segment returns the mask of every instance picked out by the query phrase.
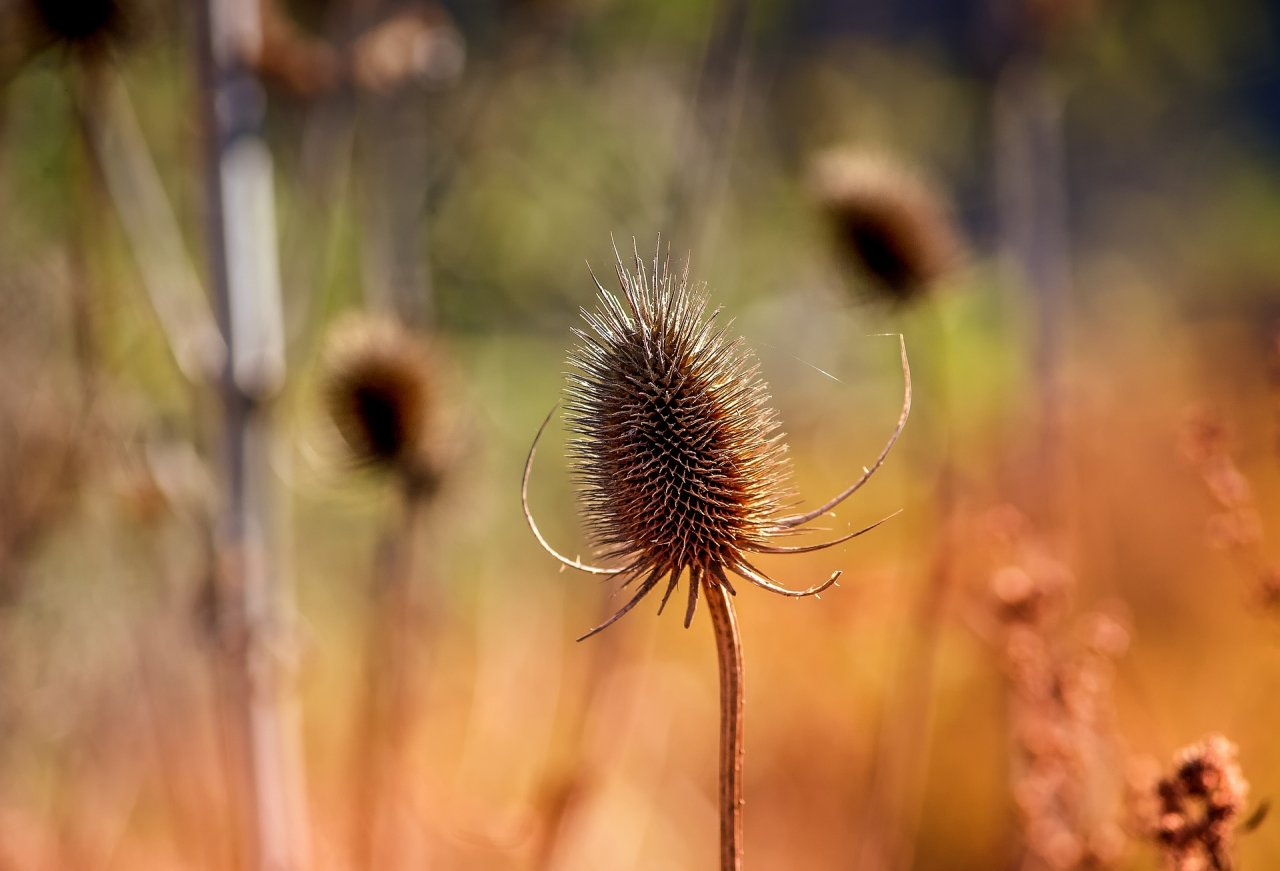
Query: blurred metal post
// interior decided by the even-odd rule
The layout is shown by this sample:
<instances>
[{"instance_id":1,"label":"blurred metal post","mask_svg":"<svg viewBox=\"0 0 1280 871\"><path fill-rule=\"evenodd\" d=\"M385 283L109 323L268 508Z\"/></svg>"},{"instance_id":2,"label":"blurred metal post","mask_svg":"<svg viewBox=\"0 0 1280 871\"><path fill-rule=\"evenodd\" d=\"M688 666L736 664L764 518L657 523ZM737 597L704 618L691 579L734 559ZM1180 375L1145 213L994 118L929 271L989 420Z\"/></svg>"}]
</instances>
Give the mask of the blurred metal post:
<instances>
[{"instance_id":1,"label":"blurred metal post","mask_svg":"<svg viewBox=\"0 0 1280 871\"><path fill-rule=\"evenodd\" d=\"M297 871L311 865L299 732L286 655L294 608L291 590L273 547L273 476L269 466L270 428L269 401L284 379L284 348L270 152L259 134L265 111L265 93L242 59L254 54L262 36L259 0L203 0L196 4L205 159L206 217L211 293L227 352L220 382L223 416L225 498L219 533L219 573L216 612L218 630L235 672L235 717L239 721L246 782L246 826L251 867L265 871Z\"/></svg>"}]
</instances>

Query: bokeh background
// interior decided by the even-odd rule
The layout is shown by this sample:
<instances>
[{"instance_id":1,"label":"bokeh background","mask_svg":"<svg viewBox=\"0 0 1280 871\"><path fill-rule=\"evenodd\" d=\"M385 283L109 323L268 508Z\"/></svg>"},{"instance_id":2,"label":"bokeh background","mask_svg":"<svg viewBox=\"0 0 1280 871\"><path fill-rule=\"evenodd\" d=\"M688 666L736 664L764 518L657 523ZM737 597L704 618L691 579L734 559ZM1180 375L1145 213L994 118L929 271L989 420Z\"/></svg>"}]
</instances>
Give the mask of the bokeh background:
<instances>
[{"instance_id":1,"label":"bokeh background","mask_svg":"<svg viewBox=\"0 0 1280 871\"><path fill-rule=\"evenodd\" d=\"M844 568L840 588L799 602L738 588L747 670L746 846L751 869L1161 868L1161 858L1129 811L1129 771L1217 731L1234 740L1251 791L1242 818L1280 792L1280 598L1272 565L1280 521L1280 11L1263 0L992 0L988 2L555 0L457 3L291 0L215 4L240 42L211 78L200 73L202 4L118 0L88 36L57 32L55 0L4 0L0 31L0 866L17 869L261 868L263 812L244 770L237 668L268 670L297 851L279 867L674 869L711 868L716 854L716 677L710 629L644 605L599 638L574 642L610 605L596 579L559 570L525 528L517 489L530 440L564 387L565 354L595 292L588 267L612 287L613 245L650 257L660 236L756 351L787 432L799 494L824 499L876 457L898 415L903 384L893 334L904 333L915 376L915 411L889 462L830 524L835 531L904 511L870 535L820 554L763 563L794 587ZM430 342L441 483L407 527L395 475L358 467L343 450L323 404L327 334L358 311L398 320ZM243 557L228 546L227 441L237 415L217 377L217 255L209 231L220 220L275 254L280 306L249 307L281 341L251 399L270 594L248 660L227 652L225 596ZM834 246L810 167L830 148L876 151L917 169L947 200L967 254L922 300L889 304ZM1027 623L1089 704L1064 703L1053 741L1070 745L1054 781L1027 785L1037 746L1019 718L1019 659L1011 650L1011 569L1053 604ZM530 506L558 548L587 554L557 419L533 464ZM1107 844L1096 862L1043 846L1031 790L1071 796L1059 810L1074 837ZM1280 864L1280 827L1267 820L1238 839L1240 869ZM256 143L247 200L217 161L235 141ZM396 605L379 595L388 554L411 552ZM401 701L378 715L374 684Z\"/></svg>"}]
</instances>

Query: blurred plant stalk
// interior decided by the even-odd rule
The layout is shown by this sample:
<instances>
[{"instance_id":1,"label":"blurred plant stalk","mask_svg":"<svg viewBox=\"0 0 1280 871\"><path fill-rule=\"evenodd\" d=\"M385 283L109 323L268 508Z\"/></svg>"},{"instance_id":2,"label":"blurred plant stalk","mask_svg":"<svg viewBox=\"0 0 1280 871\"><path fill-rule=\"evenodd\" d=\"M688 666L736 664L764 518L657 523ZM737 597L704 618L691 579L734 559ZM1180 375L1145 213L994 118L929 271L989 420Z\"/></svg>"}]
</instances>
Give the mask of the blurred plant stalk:
<instances>
[{"instance_id":1,"label":"blurred plant stalk","mask_svg":"<svg viewBox=\"0 0 1280 871\"><path fill-rule=\"evenodd\" d=\"M220 379L223 419L224 500L219 532L216 625L229 666L244 778L248 865L264 871L293 871L311 866L299 729L286 652L294 613L293 593L273 548L274 479L268 462L271 439L270 399L284 379L284 348L270 154L260 135L266 96L243 59L253 56L262 34L259 0L201 0L197 10L202 120L204 137L208 260L214 308L227 351Z\"/></svg>"},{"instance_id":2,"label":"blurred plant stalk","mask_svg":"<svg viewBox=\"0 0 1280 871\"><path fill-rule=\"evenodd\" d=\"M662 231L679 246L692 250L706 251L713 248L718 210L723 204L734 143L745 94L749 62L748 28L751 11L749 0L717 0L712 7L708 36L683 130L676 149L676 159L669 182Z\"/></svg>"},{"instance_id":3,"label":"blurred plant stalk","mask_svg":"<svg viewBox=\"0 0 1280 871\"><path fill-rule=\"evenodd\" d=\"M125 84L113 67L97 70L97 87L78 92L77 115L88 146L130 246L144 288L180 370L191 383L198 386L214 381L224 362L225 348L196 270L187 252L182 232L144 138Z\"/></svg>"},{"instance_id":4,"label":"blurred plant stalk","mask_svg":"<svg viewBox=\"0 0 1280 871\"><path fill-rule=\"evenodd\" d=\"M413 582L415 563L415 536L426 501L422 492L407 483L402 486L398 516L384 532L378 550L369 606L363 697L354 756L352 858L354 868L403 868L402 850L411 835L403 823L407 799L405 767L409 760L409 749L422 704L415 686L429 652L422 648L421 638L430 636L426 611Z\"/></svg>"},{"instance_id":5,"label":"blurred plant stalk","mask_svg":"<svg viewBox=\"0 0 1280 871\"><path fill-rule=\"evenodd\" d=\"M1032 295L1035 326L1033 362L1040 402L1038 427L1030 455L1025 460L1034 471L1030 495L1047 527L1061 514L1063 418L1062 356L1071 281L1062 119L1063 101L1042 46L1031 40L1005 64L996 82L992 104L996 195L1001 243L1015 276Z\"/></svg>"},{"instance_id":6,"label":"blurred plant stalk","mask_svg":"<svg viewBox=\"0 0 1280 871\"><path fill-rule=\"evenodd\" d=\"M879 871L909 871L914 866L932 750L941 641L951 609L956 583L959 534L961 476L954 456L955 402L949 375L953 358L951 334L935 294L917 301L922 316L921 331L926 349L926 397L935 415L926 422L932 429L938 463L932 501L938 524L920 593L912 606L891 685L880 720L866 803L862 815L855 868Z\"/></svg>"},{"instance_id":7,"label":"blurred plant stalk","mask_svg":"<svg viewBox=\"0 0 1280 871\"><path fill-rule=\"evenodd\" d=\"M743 794L744 718L745 690L742 645L730 591L722 585L706 585L706 599L716 641L719 670L720 698L719 799L720 815L720 871L741 871L743 856Z\"/></svg>"}]
</instances>

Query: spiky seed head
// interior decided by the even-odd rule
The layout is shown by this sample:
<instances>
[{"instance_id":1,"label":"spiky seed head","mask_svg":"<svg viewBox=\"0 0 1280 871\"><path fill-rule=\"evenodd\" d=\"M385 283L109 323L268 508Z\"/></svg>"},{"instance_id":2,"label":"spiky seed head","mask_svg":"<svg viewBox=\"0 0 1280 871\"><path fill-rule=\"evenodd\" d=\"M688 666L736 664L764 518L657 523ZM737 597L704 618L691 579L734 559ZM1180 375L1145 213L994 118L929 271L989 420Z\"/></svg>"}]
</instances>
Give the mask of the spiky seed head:
<instances>
[{"instance_id":1,"label":"spiky seed head","mask_svg":"<svg viewBox=\"0 0 1280 871\"><path fill-rule=\"evenodd\" d=\"M328 340L323 363L323 397L328 412L353 459L359 464L394 470L415 479L433 473L431 441L437 409L430 354L423 342L394 321L358 316L337 325Z\"/></svg>"},{"instance_id":2,"label":"spiky seed head","mask_svg":"<svg viewBox=\"0 0 1280 871\"><path fill-rule=\"evenodd\" d=\"M780 511L791 498L785 442L756 362L741 339L729 337L730 324L718 323L719 310L708 313L705 292L689 284L688 267L677 277L657 255L649 273L637 253L633 270L618 258L616 266L622 299L600 286L596 310L582 312L589 329L574 330L580 342L571 353L566 416L572 436L569 453L589 531L605 559L621 562L618 568L595 566L561 554L547 542L528 508L528 484L537 444L552 416L543 421L526 459L520 494L526 522L546 553L575 570L622 579L624 587L638 580L638 588L622 608L579 640L595 635L622 617L666 577L659 614L685 572L689 578L685 626L692 622L700 587L734 590L728 573L788 598L814 596L838 582L840 570L815 586L798 590L786 588L750 563L748 553L804 553L828 548L869 532L887 519L818 544L781 546L770 540L792 534L837 507L861 488L882 465L906 424L911 404L911 383L905 345L899 337L904 377L903 406L895 429L881 452L854 483L816 509L785 517Z\"/></svg>"},{"instance_id":3,"label":"spiky seed head","mask_svg":"<svg viewBox=\"0 0 1280 871\"><path fill-rule=\"evenodd\" d=\"M574 330L581 343L571 353L566 415L573 436L569 451L589 531L608 556L636 566L639 574L738 564L743 553L765 543L772 520L789 496L787 450L759 368L742 340L728 335L729 324L719 322L719 310L708 313L705 291L689 285L688 269L676 276L656 258L650 275L637 256L634 271L617 262L622 299L602 289L594 312L583 312L589 330Z\"/></svg>"},{"instance_id":4,"label":"spiky seed head","mask_svg":"<svg viewBox=\"0 0 1280 871\"><path fill-rule=\"evenodd\" d=\"M943 199L915 174L889 158L865 152L843 150L824 153L813 162L812 181L813 192L826 216L841 258L866 278L872 289L894 304L909 303L921 297L961 260L962 246Z\"/></svg>"}]
</instances>

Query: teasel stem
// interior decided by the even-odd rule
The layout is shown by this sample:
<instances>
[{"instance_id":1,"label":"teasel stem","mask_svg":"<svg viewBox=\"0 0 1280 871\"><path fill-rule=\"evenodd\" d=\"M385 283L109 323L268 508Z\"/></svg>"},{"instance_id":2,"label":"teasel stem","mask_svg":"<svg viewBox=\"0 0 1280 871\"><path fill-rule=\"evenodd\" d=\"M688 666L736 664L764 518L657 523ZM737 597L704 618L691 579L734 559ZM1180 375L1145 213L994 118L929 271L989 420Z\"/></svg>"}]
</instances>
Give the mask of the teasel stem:
<instances>
[{"instance_id":1,"label":"teasel stem","mask_svg":"<svg viewBox=\"0 0 1280 871\"><path fill-rule=\"evenodd\" d=\"M740 634L729 588L724 584L704 580L703 584L716 642L719 671L721 725L719 766L720 846L720 871L739 871L742 866L743 840L743 814L742 775L744 752L744 667ZM689 581L695 585L699 581L694 578Z\"/></svg>"},{"instance_id":2,"label":"teasel stem","mask_svg":"<svg viewBox=\"0 0 1280 871\"><path fill-rule=\"evenodd\" d=\"M590 721L623 654L629 637L625 632L602 633L590 648L585 679L577 696L566 743L573 754L562 769L549 771L544 777L544 797L538 838L532 851L531 871L548 871L560 867L562 857L569 854L581 809L589 802L594 781L598 755L590 743ZM612 597L602 587L598 607L598 623L606 622L615 608Z\"/></svg>"},{"instance_id":3,"label":"teasel stem","mask_svg":"<svg viewBox=\"0 0 1280 871\"><path fill-rule=\"evenodd\" d=\"M413 584L415 535L425 502L421 489L406 480L402 485L398 517L384 533L379 548L371 593L365 669L365 694L362 706L362 733L355 749L356 785L353 867L370 868L393 866L403 857L392 855L399 843L386 809L402 803L406 746L412 733L417 705L412 695L411 679L420 664L420 653L414 650L416 637L421 631L420 610Z\"/></svg>"}]
</instances>

